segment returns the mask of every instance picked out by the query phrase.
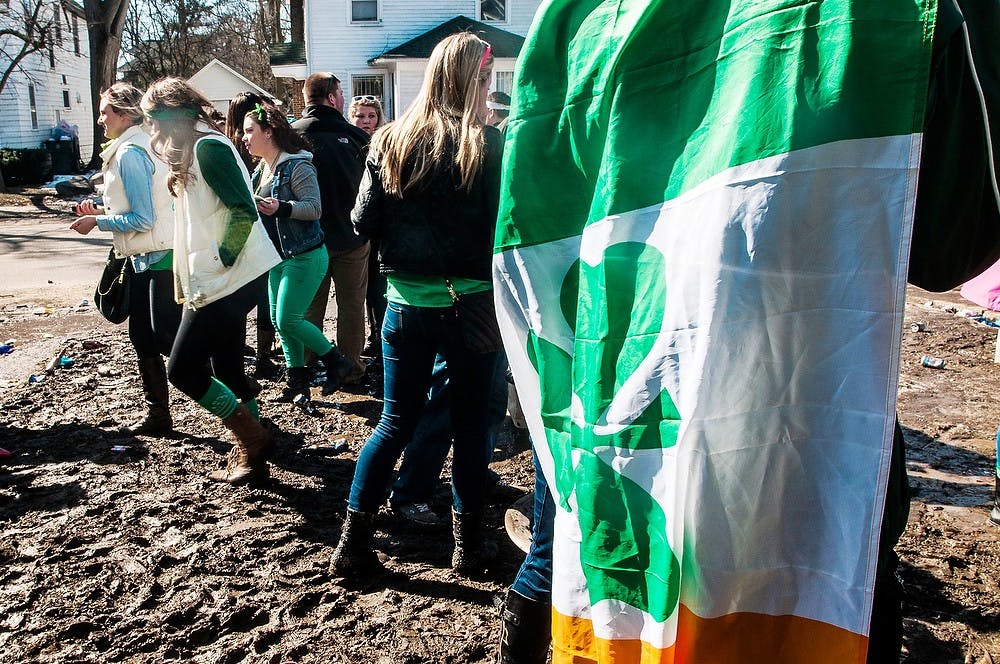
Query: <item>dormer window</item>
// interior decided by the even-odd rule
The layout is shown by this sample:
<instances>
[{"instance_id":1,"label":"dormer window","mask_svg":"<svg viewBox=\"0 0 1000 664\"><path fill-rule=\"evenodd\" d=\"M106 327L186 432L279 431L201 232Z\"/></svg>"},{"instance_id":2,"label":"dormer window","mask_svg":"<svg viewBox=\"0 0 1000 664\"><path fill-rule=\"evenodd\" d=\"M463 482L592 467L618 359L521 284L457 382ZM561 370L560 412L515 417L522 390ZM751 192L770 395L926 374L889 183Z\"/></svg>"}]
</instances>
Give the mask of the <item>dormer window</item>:
<instances>
[{"instance_id":1,"label":"dormer window","mask_svg":"<svg viewBox=\"0 0 1000 664\"><path fill-rule=\"evenodd\" d=\"M379 18L378 13L378 0L351 0L351 21L355 23L359 23L378 22Z\"/></svg>"},{"instance_id":2,"label":"dormer window","mask_svg":"<svg viewBox=\"0 0 1000 664\"><path fill-rule=\"evenodd\" d=\"M480 0L480 20L487 22L506 22L507 18L507 0Z\"/></svg>"}]
</instances>

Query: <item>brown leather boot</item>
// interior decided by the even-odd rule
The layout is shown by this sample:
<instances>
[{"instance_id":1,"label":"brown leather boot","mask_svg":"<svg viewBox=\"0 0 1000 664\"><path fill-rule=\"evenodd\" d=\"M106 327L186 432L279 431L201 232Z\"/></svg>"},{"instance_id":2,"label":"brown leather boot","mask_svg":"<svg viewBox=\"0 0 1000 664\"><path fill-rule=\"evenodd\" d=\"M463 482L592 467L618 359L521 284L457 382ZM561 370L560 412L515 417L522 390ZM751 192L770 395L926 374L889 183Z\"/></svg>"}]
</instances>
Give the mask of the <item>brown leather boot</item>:
<instances>
[{"instance_id":1,"label":"brown leather boot","mask_svg":"<svg viewBox=\"0 0 1000 664\"><path fill-rule=\"evenodd\" d=\"M140 359L138 363L139 373L142 384L145 401L148 409L146 417L140 422L125 429L126 433L133 435L160 436L166 436L173 432L172 419L169 409L169 395L166 369L162 357L158 356L152 358Z\"/></svg>"},{"instance_id":2,"label":"brown leather boot","mask_svg":"<svg viewBox=\"0 0 1000 664\"><path fill-rule=\"evenodd\" d=\"M266 459L271 449L270 434L252 415L244 404L240 404L234 413L222 421L226 427L232 431L236 439L236 443L227 458L227 467L209 473L209 478L215 481L224 482L236 485L251 481L265 481L269 475Z\"/></svg>"}]
</instances>

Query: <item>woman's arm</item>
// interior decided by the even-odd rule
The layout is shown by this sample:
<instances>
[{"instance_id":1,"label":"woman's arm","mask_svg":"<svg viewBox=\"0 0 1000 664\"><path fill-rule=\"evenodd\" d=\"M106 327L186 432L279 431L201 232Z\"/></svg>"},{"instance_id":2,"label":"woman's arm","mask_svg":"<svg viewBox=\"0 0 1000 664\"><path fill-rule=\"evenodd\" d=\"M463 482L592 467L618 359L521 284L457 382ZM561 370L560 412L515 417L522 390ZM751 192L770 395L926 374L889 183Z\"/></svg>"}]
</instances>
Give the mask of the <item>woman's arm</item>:
<instances>
[{"instance_id":1,"label":"woman's arm","mask_svg":"<svg viewBox=\"0 0 1000 664\"><path fill-rule=\"evenodd\" d=\"M230 267L234 264L248 237L258 216L250 190L247 186L235 155L231 147L219 140L212 139L199 141L196 153L202 175L206 183L219 198L228 210L224 233L219 246L219 257L225 266Z\"/></svg>"},{"instance_id":2,"label":"woman's arm","mask_svg":"<svg viewBox=\"0 0 1000 664\"><path fill-rule=\"evenodd\" d=\"M155 211L152 194L152 178L155 167L149 156L143 149L136 146L128 146L122 153L119 159L119 170L126 197L131 211L115 215L106 215L103 208L95 205L89 200L82 202L77 208L78 214L82 213L69 228L86 236L95 226L104 231L118 232L147 231L151 230L155 222Z\"/></svg>"},{"instance_id":3,"label":"woman's arm","mask_svg":"<svg viewBox=\"0 0 1000 664\"><path fill-rule=\"evenodd\" d=\"M313 164L306 161L301 161L292 168L289 183L295 200L280 201L277 215L305 221L311 221L319 219L322 213L321 200L317 172Z\"/></svg>"},{"instance_id":4,"label":"woman's arm","mask_svg":"<svg viewBox=\"0 0 1000 664\"><path fill-rule=\"evenodd\" d=\"M128 146L122 152L118 160L120 176L130 208L129 212L113 215L96 215L96 225L101 231L125 232L134 231L142 232L151 230L155 222L155 211L152 192L152 182L155 166L145 150L137 146Z\"/></svg>"},{"instance_id":5,"label":"woman's arm","mask_svg":"<svg viewBox=\"0 0 1000 664\"><path fill-rule=\"evenodd\" d=\"M385 194L380 178L378 164L368 159L351 216L351 219L356 231L360 235L376 241L380 239L383 214L382 210Z\"/></svg>"}]
</instances>

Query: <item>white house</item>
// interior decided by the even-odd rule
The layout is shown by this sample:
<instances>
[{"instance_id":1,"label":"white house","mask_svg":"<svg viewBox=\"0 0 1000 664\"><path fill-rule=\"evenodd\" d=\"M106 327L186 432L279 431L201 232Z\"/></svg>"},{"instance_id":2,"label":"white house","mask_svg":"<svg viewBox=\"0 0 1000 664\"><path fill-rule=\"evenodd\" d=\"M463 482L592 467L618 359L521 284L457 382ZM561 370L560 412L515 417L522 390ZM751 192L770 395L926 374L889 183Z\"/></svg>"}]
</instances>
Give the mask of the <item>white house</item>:
<instances>
[{"instance_id":1,"label":"white house","mask_svg":"<svg viewBox=\"0 0 1000 664\"><path fill-rule=\"evenodd\" d=\"M343 83L346 99L363 94L380 96L389 118L396 117L412 101L419 89L428 57L434 46L446 36L466 29L478 34L491 44L495 56L493 90L509 92L512 84L514 64L540 0L304 0L305 41L273 45L271 52L272 71L276 77L292 78L300 82L314 71L332 71Z\"/></svg>"},{"instance_id":2,"label":"white house","mask_svg":"<svg viewBox=\"0 0 1000 664\"><path fill-rule=\"evenodd\" d=\"M264 98L275 100L271 94L231 67L214 58L210 62L188 79L189 83L205 95L220 113L226 114L231 99L241 92L253 92Z\"/></svg>"},{"instance_id":3,"label":"white house","mask_svg":"<svg viewBox=\"0 0 1000 664\"><path fill-rule=\"evenodd\" d=\"M75 0L52 0L42 9L53 22L49 47L28 56L12 74L0 97L0 148L38 148L52 136L52 130L62 122L77 127L81 154L84 159L89 159L93 144L93 112L90 93L90 51L86 21L82 7ZM15 3L0 1L0 28L16 25L21 17ZM9 65L8 61L0 64L4 69Z\"/></svg>"}]
</instances>

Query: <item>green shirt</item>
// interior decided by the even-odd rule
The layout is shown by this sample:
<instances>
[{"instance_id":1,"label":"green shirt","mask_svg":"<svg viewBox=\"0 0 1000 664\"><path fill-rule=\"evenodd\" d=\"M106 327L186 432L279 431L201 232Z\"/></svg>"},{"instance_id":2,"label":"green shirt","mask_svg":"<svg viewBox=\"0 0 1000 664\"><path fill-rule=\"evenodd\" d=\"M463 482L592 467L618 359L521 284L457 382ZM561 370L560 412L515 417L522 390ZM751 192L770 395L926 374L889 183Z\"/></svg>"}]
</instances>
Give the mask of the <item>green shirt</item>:
<instances>
[{"instance_id":1,"label":"green shirt","mask_svg":"<svg viewBox=\"0 0 1000 664\"><path fill-rule=\"evenodd\" d=\"M389 302L421 307L436 308L450 307L453 303L443 277L399 272L387 275L387 298ZM451 279L453 288L460 294L488 291L492 289L492 282L466 278Z\"/></svg>"}]
</instances>

